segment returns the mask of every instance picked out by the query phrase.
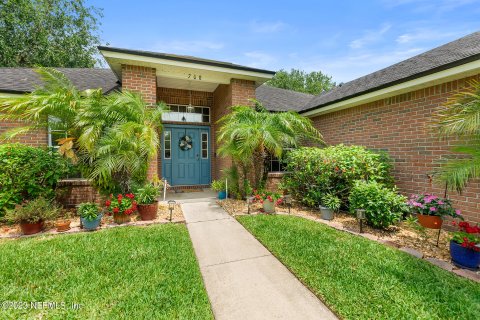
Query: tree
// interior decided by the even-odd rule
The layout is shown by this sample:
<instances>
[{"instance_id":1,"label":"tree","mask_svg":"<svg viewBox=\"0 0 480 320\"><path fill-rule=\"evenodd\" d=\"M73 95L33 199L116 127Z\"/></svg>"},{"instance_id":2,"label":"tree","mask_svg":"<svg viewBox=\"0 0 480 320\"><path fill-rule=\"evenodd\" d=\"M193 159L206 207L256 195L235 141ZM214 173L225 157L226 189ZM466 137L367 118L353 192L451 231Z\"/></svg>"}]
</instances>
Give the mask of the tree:
<instances>
[{"instance_id":1,"label":"tree","mask_svg":"<svg viewBox=\"0 0 480 320\"><path fill-rule=\"evenodd\" d=\"M83 0L2 0L0 4L0 67L32 67L36 66L53 67L92 67L98 62L96 46L100 44L98 32L99 20L102 16L102 11L92 6L86 6Z\"/></svg>"},{"instance_id":2,"label":"tree","mask_svg":"<svg viewBox=\"0 0 480 320\"><path fill-rule=\"evenodd\" d=\"M231 157L235 165L240 166L244 181L242 190L244 194L246 189L245 184L251 168L254 168L253 173L254 179L253 183L255 188L260 188L264 171L263 163L268 153L280 158L286 147L293 147L297 146L305 139L310 139L315 142L322 142L322 136L315 128L310 120L294 112L272 113L264 110L264 108L258 107L257 110L248 106L233 106L231 112L224 116L217 122L220 126L218 137L219 147L218 151L220 155Z\"/></svg>"},{"instance_id":3,"label":"tree","mask_svg":"<svg viewBox=\"0 0 480 320\"><path fill-rule=\"evenodd\" d=\"M471 81L471 89L460 92L452 97L447 103L435 116L435 123L434 127L438 130L439 135L444 138L454 138L458 141L457 145L450 149L461 156L447 161L439 170L439 180L447 184L449 189L461 192L471 179L480 178L480 83L477 81Z\"/></svg>"},{"instance_id":4,"label":"tree","mask_svg":"<svg viewBox=\"0 0 480 320\"><path fill-rule=\"evenodd\" d=\"M320 71L307 73L303 71L295 69L291 69L290 72L282 69L276 73L274 77L266 83L267 85L280 88L316 95L329 90L336 85L332 80L332 77L324 74Z\"/></svg>"},{"instance_id":5,"label":"tree","mask_svg":"<svg viewBox=\"0 0 480 320\"><path fill-rule=\"evenodd\" d=\"M45 86L21 97L10 98L0 101L0 120L7 119L25 121L26 126L7 131L5 138L12 138L19 134L23 134L33 129L49 127L54 130L64 130L67 138L61 140L60 152L76 160L83 175L88 178L104 193L130 191L132 182L141 183L145 181L148 163L155 155L159 146L159 137L158 132L161 128L161 114L167 108L163 103L154 107L148 106L138 94L126 91L113 93L107 96L103 95L101 89L78 91L61 72L50 68L40 68L38 71L41 76Z\"/></svg>"}]
</instances>

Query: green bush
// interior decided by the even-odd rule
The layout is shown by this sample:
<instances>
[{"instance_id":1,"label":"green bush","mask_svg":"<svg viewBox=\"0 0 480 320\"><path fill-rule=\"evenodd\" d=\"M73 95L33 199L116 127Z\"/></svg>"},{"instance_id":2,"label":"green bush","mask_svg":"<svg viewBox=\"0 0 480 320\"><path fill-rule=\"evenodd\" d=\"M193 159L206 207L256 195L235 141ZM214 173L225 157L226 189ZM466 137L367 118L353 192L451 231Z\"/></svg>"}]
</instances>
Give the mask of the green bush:
<instances>
[{"instance_id":1,"label":"green bush","mask_svg":"<svg viewBox=\"0 0 480 320\"><path fill-rule=\"evenodd\" d=\"M137 189L135 193L138 203L138 204L143 205L147 205L152 204L158 201L158 197L160 196L160 188L157 186L151 183L147 183L142 187Z\"/></svg>"},{"instance_id":2,"label":"green bush","mask_svg":"<svg viewBox=\"0 0 480 320\"><path fill-rule=\"evenodd\" d=\"M391 164L387 154L370 151L361 146L351 146L338 145L325 148L304 147L289 152L286 160L287 164L286 168L291 174L286 175L282 185L296 198L305 204L312 207L321 204L323 194L332 194L338 197L342 202L343 207L348 207L348 198L356 180L379 181L389 186L394 184L390 174Z\"/></svg>"},{"instance_id":3,"label":"green bush","mask_svg":"<svg viewBox=\"0 0 480 320\"><path fill-rule=\"evenodd\" d=\"M404 212L408 210L406 203L406 197L400 195L393 189L388 188L377 182L373 181L367 182L358 180L353 188L349 198L350 206L350 212L354 214L356 209L365 209L366 223L376 228L385 228L400 220Z\"/></svg>"},{"instance_id":4,"label":"green bush","mask_svg":"<svg viewBox=\"0 0 480 320\"><path fill-rule=\"evenodd\" d=\"M31 200L41 196L49 199L53 198L58 180L68 172L68 167L66 161L62 159L57 152L47 150L28 146L20 144L4 144L0 146L0 216L3 215L6 209L12 209L18 204L26 200Z\"/></svg>"},{"instance_id":5,"label":"green bush","mask_svg":"<svg viewBox=\"0 0 480 320\"><path fill-rule=\"evenodd\" d=\"M21 205L17 205L14 209L7 210L6 216L5 217L7 221L14 223L19 223L23 222L30 223L36 223L40 221L45 221L52 220L58 217L60 212L60 208L52 203L51 201L41 197L32 200L27 202Z\"/></svg>"},{"instance_id":6,"label":"green bush","mask_svg":"<svg viewBox=\"0 0 480 320\"><path fill-rule=\"evenodd\" d=\"M322 196L322 205L336 212L340 209L341 205L341 200L336 196L332 194L329 193Z\"/></svg>"}]
</instances>

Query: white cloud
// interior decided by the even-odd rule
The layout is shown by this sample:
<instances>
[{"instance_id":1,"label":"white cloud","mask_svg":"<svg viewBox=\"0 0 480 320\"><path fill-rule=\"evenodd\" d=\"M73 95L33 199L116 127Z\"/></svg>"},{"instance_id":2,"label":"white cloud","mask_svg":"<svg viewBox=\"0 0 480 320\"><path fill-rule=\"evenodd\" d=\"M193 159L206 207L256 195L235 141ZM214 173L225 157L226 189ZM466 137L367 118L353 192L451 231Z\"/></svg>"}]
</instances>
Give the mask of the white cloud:
<instances>
[{"instance_id":1,"label":"white cloud","mask_svg":"<svg viewBox=\"0 0 480 320\"><path fill-rule=\"evenodd\" d=\"M270 54L264 52L256 51L251 51L253 52L248 52L244 53L244 55L247 59L247 60L246 64L251 67L258 68L265 68L276 69L274 66L276 65L277 59L276 57Z\"/></svg>"},{"instance_id":2,"label":"white cloud","mask_svg":"<svg viewBox=\"0 0 480 320\"><path fill-rule=\"evenodd\" d=\"M278 32L286 28L286 24L280 21L272 22L264 22L254 21L250 23L250 30L256 33L273 33Z\"/></svg>"},{"instance_id":3,"label":"white cloud","mask_svg":"<svg viewBox=\"0 0 480 320\"><path fill-rule=\"evenodd\" d=\"M398 44L410 44L418 42L431 41L441 40L446 39L457 38L465 34L462 32L439 32L438 30L430 29L419 29L414 31L402 34L395 39Z\"/></svg>"},{"instance_id":4,"label":"white cloud","mask_svg":"<svg viewBox=\"0 0 480 320\"><path fill-rule=\"evenodd\" d=\"M171 53L180 53L184 54L193 53L199 53L212 50L216 51L224 48L224 44L219 42L206 41L202 40L189 40L185 41L180 40L157 42L151 50L155 51Z\"/></svg>"},{"instance_id":5,"label":"white cloud","mask_svg":"<svg viewBox=\"0 0 480 320\"><path fill-rule=\"evenodd\" d=\"M370 30L365 32L363 36L359 38L352 41L351 40L350 47L353 49L359 49L364 47L365 45L373 43L378 41L382 39L384 34L388 32L391 28L391 25L387 24L385 24L378 30Z\"/></svg>"}]
</instances>

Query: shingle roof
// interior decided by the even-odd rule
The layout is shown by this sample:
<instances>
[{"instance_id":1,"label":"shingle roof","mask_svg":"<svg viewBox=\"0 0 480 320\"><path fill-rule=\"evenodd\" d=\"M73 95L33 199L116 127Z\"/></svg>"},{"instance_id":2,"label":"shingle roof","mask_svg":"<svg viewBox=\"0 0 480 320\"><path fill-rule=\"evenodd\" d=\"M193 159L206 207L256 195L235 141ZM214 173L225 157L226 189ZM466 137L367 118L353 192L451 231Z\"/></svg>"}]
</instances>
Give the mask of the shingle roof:
<instances>
[{"instance_id":1,"label":"shingle roof","mask_svg":"<svg viewBox=\"0 0 480 320\"><path fill-rule=\"evenodd\" d=\"M480 59L480 32L476 32L426 52L413 57L383 69L336 87L329 91L313 98L304 107L302 112L321 107L367 93L420 77L447 69L479 59Z\"/></svg>"},{"instance_id":2,"label":"shingle roof","mask_svg":"<svg viewBox=\"0 0 480 320\"><path fill-rule=\"evenodd\" d=\"M272 111L301 111L304 107L314 96L309 94L297 92L289 90L273 87L266 85L260 85L256 90L256 99L260 101L267 110Z\"/></svg>"},{"instance_id":3,"label":"shingle roof","mask_svg":"<svg viewBox=\"0 0 480 320\"><path fill-rule=\"evenodd\" d=\"M109 69L82 68L55 68L65 74L79 90L102 88L104 94L120 86L114 73ZM0 92L19 93L31 92L37 87L43 85L39 76L32 68L0 68Z\"/></svg>"}]
</instances>

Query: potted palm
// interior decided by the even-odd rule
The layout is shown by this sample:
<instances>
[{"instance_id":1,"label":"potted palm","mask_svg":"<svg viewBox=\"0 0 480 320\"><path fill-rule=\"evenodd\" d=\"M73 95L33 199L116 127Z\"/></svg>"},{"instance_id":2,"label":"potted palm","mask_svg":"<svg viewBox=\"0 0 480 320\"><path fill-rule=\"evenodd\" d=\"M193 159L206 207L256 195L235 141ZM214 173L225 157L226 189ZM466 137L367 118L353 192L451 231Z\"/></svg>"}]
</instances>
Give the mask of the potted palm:
<instances>
[{"instance_id":1,"label":"potted palm","mask_svg":"<svg viewBox=\"0 0 480 320\"><path fill-rule=\"evenodd\" d=\"M103 214L100 209L96 203L90 203L86 202L88 203L83 203L78 206L77 212L80 217L83 228L88 231L95 230L99 227Z\"/></svg>"},{"instance_id":2,"label":"potted palm","mask_svg":"<svg viewBox=\"0 0 480 320\"><path fill-rule=\"evenodd\" d=\"M136 194L138 206L137 205L138 212L142 220L146 221L149 220L155 220L157 216L158 206L158 198L160 194L159 188L153 184L149 183L138 189L137 188Z\"/></svg>"},{"instance_id":3,"label":"potted palm","mask_svg":"<svg viewBox=\"0 0 480 320\"><path fill-rule=\"evenodd\" d=\"M450 252L453 263L460 267L474 270L478 270L480 263L480 227L477 225L471 225L467 222L460 222L458 225L458 231L455 232L450 242ZM456 225L455 220L452 224Z\"/></svg>"},{"instance_id":4,"label":"potted palm","mask_svg":"<svg viewBox=\"0 0 480 320\"><path fill-rule=\"evenodd\" d=\"M113 215L114 222L118 224L126 223L131 221L131 216L137 209L137 203L134 199L136 195L129 193L124 195L119 193L116 198L117 199L113 199L113 195L110 195L110 199L105 202L106 209L108 213Z\"/></svg>"},{"instance_id":5,"label":"potted palm","mask_svg":"<svg viewBox=\"0 0 480 320\"><path fill-rule=\"evenodd\" d=\"M225 181L221 180L213 180L211 184L211 186L212 190L217 192L218 194L218 199L222 200L225 199L226 199L227 195L226 190L226 186Z\"/></svg>"},{"instance_id":6,"label":"potted palm","mask_svg":"<svg viewBox=\"0 0 480 320\"><path fill-rule=\"evenodd\" d=\"M7 211L6 216L5 215L6 220L15 223L19 223L21 230L24 235L29 235L38 233L42 231L45 221L55 219L58 215L60 209L50 201L42 197L38 198L16 206L14 209Z\"/></svg>"},{"instance_id":7,"label":"potted palm","mask_svg":"<svg viewBox=\"0 0 480 320\"><path fill-rule=\"evenodd\" d=\"M269 192L259 192L255 190L254 193L254 200L261 203L263 207L263 211L266 213L275 213L275 207L276 205L281 203L282 202L281 195L277 193Z\"/></svg>"},{"instance_id":8,"label":"potted palm","mask_svg":"<svg viewBox=\"0 0 480 320\"><path fill-rule=\"evenodd\" d=\"M412 195L407 202L413 213L417 214L419 224L427 228L436 229L440 229L442 225L443 221L442 217L446 216L450 216L454 218L461 218L459 210L454 210L450 200L446 199L430 194L424 194L422 195Z\"/></svg>"},{"instance_id":9,"label":"potted palm","mask_svg":"<svg viewBox=\"0 0 480 320\"><path fill-rule=\"evenodd\" d=\"M334 216L334 213L338 211L339 210L341 205L341 201L338 197L333 194L329 193L328 193L322 196L322 205L319 206L321 213L321 218L325 220L332 220Z\"/></svg>"}]
</instances>

